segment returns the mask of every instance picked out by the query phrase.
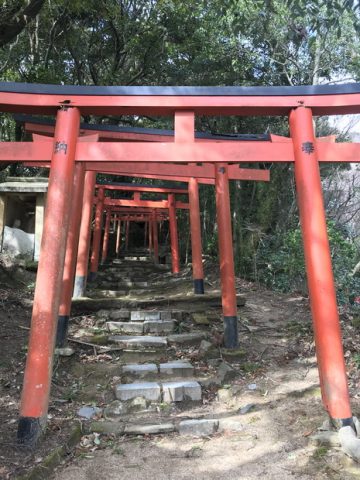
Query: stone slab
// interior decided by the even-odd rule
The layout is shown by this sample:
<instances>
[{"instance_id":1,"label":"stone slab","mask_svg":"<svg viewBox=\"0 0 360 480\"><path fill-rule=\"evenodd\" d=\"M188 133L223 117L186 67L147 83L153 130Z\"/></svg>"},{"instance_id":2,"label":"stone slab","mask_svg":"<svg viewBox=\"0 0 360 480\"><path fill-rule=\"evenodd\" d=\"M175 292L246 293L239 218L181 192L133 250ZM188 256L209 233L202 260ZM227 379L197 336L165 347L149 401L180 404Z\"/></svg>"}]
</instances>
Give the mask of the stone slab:
<instances>
[{"instance_id":1,"label":"stone slab","mask_svg":"<svg viewBox=\"0 0 360 480\"><path fill-rule=\"evenodd\" d=\"M146 312L145 313L144 320L147 321L157 321L161 319L161 315L159 311L149 312L150 311Z\"/></svg>"},{"instance_id":2,"label":"stone slab","mask_svg":"<svg viewBox=\"0 0 360 480\"><path fill-rule=\"evenodd\" d=\"M165 333L170 333L174 331L175 326L175 322L172 320L166 321L168 320L153 320L155 321L150 320L146 320L143 325L144 333L158 333L156 334Z\"/></svg>"},{"instance_id":3,"label":"stone slab","mask_svg":"<svg viewBox=\"0 0 360 480\"><path fill-rule=\"evenodd\" d=\"M214 419L202 419L196 420L185 420L179 423L178 429L180 435L193 436L198 437L209 436L213 434L217 431L219 424L218 420Z\"/></svg>"},{"instance_id":4,"label":"stone slab","mask_svg":"<svg viewBox=\"0 0 360 480\"><path fill-rule=\"evenodd\" d=\"M142 397L150 401L161 401L161 388L159 384L154 382L142 382L140 383L124 384L116 385L115 390L115 394L117 399L124 401L131 400L137 397Z\"/></svg>"},{"instance_id":5,"label":"stone slab","mask_svg":"<svg viewBox=\"0 0 360 480\"><path fill-rule=\"evenodd\" d=\"M197 382L192 382L181 381L177 382L166 382L162 384L163 394L163 401L167 403L173 402L177 402L186 400L197 401L201 400L201 385Z\"/></svg>"},{"instance_id":6,"label":"stone slab","mask_svg":"<svg viewBox=\"0 0 360 480\"><path fill-rule=\"evenodd\" d=\"M145 288L149 286L148 283L149 282L131 280L127 280L127 281L120 278L116 278L115 277L114 282L116 281L117 282L117 286L119 289L138 288Z\"/></svg>"},{"instance_id":7,"label":"stone slab","mask_svg":"<svg viewBox=\"0 0 360 480\"><path fill-rule=\"evenodd\" d=\"M227 418L223 418L219 419L219 423L218 430L220 432L227 432L225 431L234 432L239 432L244 430L244 424L237 418L229 417Z\"/></svg>"},{"instance_id":8,"label":"stone slab","mask_svg":"<svg viewBox=\"0 0 360 480\"><path fill-rule=\"evenodd\" d=\"M144 321L145 319L145 311L133 311L131 312L130 313L130 320L133 321Z\"/></svg>"},{"instance_id":9,"label":"stone slab","mask_svg":"<svg viewBox=\"0 0 360 480\"><path fill-rule=\"evenodd\" d=\"M167 346L167 342L166 337L150 336L128 336L114 335L109 337L109 341L115 342L120 344L125 347L137 347L141 348L143 347L162 348Z\"/></svg>"},{"instance_id":10,"label":"stone slab","mask_svg":"<svg viewBox=\"0 0 360 480\"><path fill-rule=\"evenodd\" d=\"M158 373L158 368L156 364L129 364L122 367L122 371L124 374L128 374L140 377L144 377L148 375L157 375Z\"/></svg>"},{"instance_id":11,"label":"stone slab","mask_svg":"<svg viewBox=\"0 0 360 480\"><path fill-rule=\"evenodd\" d=\"M158 312L160 313L160 319L163 320L171 320L172 318L172 312L170 311L162 311Z\"/></svg>"},{"instance_id":12,"label":"stone slab","mask_svg":"<svg viewBox=\"0 0 360 480\"><path fill-rule=\"evenodd\" d=\"M166 423L164 424L157 424L147 425L137 424L139 425L133 424L128 424L125 426L124 433L127 434L145 435L150 434L155 434L170 433L175 431L175 426L171 423Z\"/></svg>"},{"instance_id":13,"label":"stone slab","mask_svg":"<svg viewBox=\"0 0 360 480\"><path fill-rule=\"evenodd\" d=\"M107 434L120 435L124 433L124 426L122 423L109 421L95 421L97 422L92 422L90 426L90 431L102 434Z\"/></svg>"},{"instance_id":14,"label":"stone slab","mask_svg":"<svg viewBox=\"0 0 360 480\"><path fill-rule=\"evenodd\" d=\"M175 334L167 337L168 341L170 345L175 344L191 344L198 343L202 340L206 338L206 334L202 332L195 332L193 333Z\"/></svg>"},{"instance_id":15,"label":"stone slab","mask_svg":"<svg viewBox=\"0 0 360 480\"><path fill-rule=\"evenodd\" d=\"M120 309L118 310L114 310L110 311L109 316L110 319L113 320L125 320L130 318L130 311L128 310L124 310Z\"/></svg>"},{"instance_id":16,"label":"stone slab","mask_svg":"<svg viewBox=\"0 0 360 480\"><path fill-rule=\"evenodd\" d=\"M90 419L97 416L98 415L102 412L102 409L98 408L99 407L87 406L83 406L77 411L77 415L83 418Z\"/></svg>"},{"instance_id":17,"label":"stone slab","mask_svg":"<svg viewBox=\"0 0 360 480\"><path fill-rule=\"evenodd\" d=\"M96 294L100 296L114 298L123 296L127 295L127 292L124 290L98 290L97 289Z\"/></svg>"},{"instance_id":18,"label":"stone slab","mask_svg":"<svg viewBox=\"0 0 360 480\"><path fill-rule=\"evenodd\" d=\"M194 371L194 367L188 362L180 361L176 361L174 362L160 363L160 374L166 376L170 375L180 377L187 377L192 376Z\"/></svg>"},{"instance_id":19,"label":"stone slab","mask_svg":"<svg viewBox=\"0 0 360 480\"><path fill-rule=\"evenodd\" d=\"M140 322L106 322L106 326L109 332L117 332L115 331L126 333L134 333L143 334L144 332L144 324Z\"/></svg>"}]
</instances>

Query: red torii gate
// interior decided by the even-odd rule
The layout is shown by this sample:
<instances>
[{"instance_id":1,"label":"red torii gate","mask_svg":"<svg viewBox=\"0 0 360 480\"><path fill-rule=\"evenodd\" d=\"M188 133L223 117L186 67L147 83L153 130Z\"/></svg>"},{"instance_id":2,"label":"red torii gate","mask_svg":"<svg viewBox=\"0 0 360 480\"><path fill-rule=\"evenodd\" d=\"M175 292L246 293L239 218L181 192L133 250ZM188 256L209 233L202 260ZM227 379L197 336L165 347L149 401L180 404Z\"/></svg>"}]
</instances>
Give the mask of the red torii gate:
<instances>
[{"instance_id":1,"label":"red torii gate","mask_svg":"<svg viewBox=\"0 0 360 480\"><path fill-rule=\"evenodd\" d=\"M95 186L98 188L103 188L110 191L124 191L133 193L133 201L137 202L135 211L144 206L140 201L142 192L164 194L174 194L187 195L189 191L185 188L177 188L159 187L146 185L128 184L101 184ZM149 248L153 247L155 264L159 262L158 251L158 220L166 217L160 213L163 208L167 208L167 212L169 206L167 201L167 205L159 207L153 208L147 217L142 220L145 224L144 233L146 237L146 226L149 225L149 237L150 243ZM177 253L174 257L172 264L174 274L179 269L178 261L179 256L178 251L177 242L176 240L174 247ZM119 206L125 207L124 202L112 202L109 200L105 200L104 205L108 205L117 206L117 208L112 208L111 211L119 211ZM116 253L119 254L119 242L120 232L119 233L120 224L118 226L116 249ZM182 202L176 202L176 208L190 208L189 204L182 204ZM106 257L107 245L103 245L103 251L102 262ZM201 248L201 235L196 238ZM170 231L174 230L174 226L170 224ZM134 221L140 221L137 217ZM127 207L132 208L128 203ZM130 222L129 218L125 221ZM148 205L144 208L150 208ZM178 228L175 225L175 230ZM110 222L108 227L110 229ZM197 266L194 267L196 271ZM128 233L128 229L125 231Z\"/></svg>"},{"instance_id":2,"label":"red torii gate","mask_svg":"<svg viewBox=\"0 0 360 480\"><path fill-rule=\"evenodd\" d=\"M75 279L74 296L83 296L87 277L90 281L95 278L98 268L99 261L103 210L105 206L104 189L102 189L96 209L94 234L89 276L86 275L87 269L87 256L89 249L89 243L80 239L78 260ZM199 196L197 178L186 177L189 182L191 238L193 258L194 294L204 294L204 286L202 258ZM73 290L74 266L78 237L74 231L67 243L63 283L57 328L56 345L61 348L65 343L71 307L71 294ZM137 204L124 200L121 205L136 206L168 207L169 213L172 267L173 273L176 274L180 272L180 261L176 215L176 208L184 208L182 202L175 202L174 192L168 195L168 204L153 204L146 202ZM228 267L221 270L223 310L231 308L236 313L237 309L232 244L231 241L226 250L222 248L219 241L219 253L229 257ZM269 180L269 172L265 170L247 169L239 169L231 178L251 180ZM233 348L238 344L237 317L235 314L231 319L233 328L225 328L224 343L226 347ZM219 228L228 228L229 238L232 237L230 211L227 220L224 214L220 212L218 216ZM158 239L154 227L149 236L150 246L154 251L154 257L158 259ZM97 135L79 137L79 141L91 141L98 140ZM47 162L23 162L27 165L50 166ZM34 135L34 141L51 141L51 139ZM126 222L126 247L129 236L129 223ZM73 219L73 225L69 229L70 234L78 224L77 220ZM85 224L89 226L90 218L85 218ZM221 206L220 199L217 203L218 213ZM105 249L101 255L105 259ZM108 233L106 237L105 248L108 240ZM194 176L199 172L191 171ZM89 214L88 207L84 211ZM157 218L153 218L153 226ZM159 173L155 178L161 178ZM224 316L225 327L227 320ZM106 225L106 232L110 226ZM75 182L74 189L81 187L77 187ZM82 273L79 279L78 272ZM81 260L79 266L79 255Z\"/></svg>"},{"instance_id":3,"label":"red torii gate","mask_svg":"<svg viewBox=\"0 0 360 480\"><path fill-rule=\"evenodd\" d=\"M121 222L131 222L138 223L136 222L144 223L144 246L146 246L149 241L149 252L153 251L155 264L159 262L158 251L158 222L160 222L168 220L168 214L164 211L145 211L139 214L139 209L134 209L129 211L125 211L120 207L110 209L113 216L112 218L116 232L116 242L115 251L116 257L119 257L121 237ZM103 253L105 250L105 260L107 255L107 247L103 246ZM148 230L149 225L149 238L147 238Z\"/></svg>"},{"instance_id":4,"label":"red torii gate","mask_svg":"<svg viewBox=\"0 0 360 480\"><path fill-rule=\"evenodd\" d=\"M101 158L110 162L122 162L125 158L131 162L164 162L164 170L167 161L186 163L214 163L217 197L227 226L231 227L228 199L228 163L285 161L295 163L295 177L298 195L312 313L323 400L330 417L341 425L353 425L347 383L322 195L318 162L359 162L360 144L327 144L316 141L312 121L313 115L360 113L360 84L328 86L292 87L78 87L2 83L0 87L0 110L7 112L57 114L54 142L47 149L45 143L39 149L39 144L3 143L0 148L0 161L51 161L48 200L35 294L29 350L25 375L18 435L20 441L31 443L37 438L46 419L51 373L52 349L58 306L56 291L60 288L70 207L71 190L75 161L91 163ZM292 141L268 145L246 143L241 145L226 141L216 142L194 142L194 115L289 115ZM81 114L100 115L175 115L175 138L173 143L107 142L106 151L101 143L77 143ZM229 229L220 230L221 272L231 273L228 248L232 247L228 238ZM224 317L226 329L233 329L237 319L230 300L225 298Z\"/></svg>"},{"instance_id":5,"label":"red torii gate","mask_svg":"<svg viewBox=\"0 0 360 480\"><path fill-rule=\"evenodd\" d=\"M170 175L164 175L164 169L162 164L152 163L139 163L135 164L123 161L119 164L105 162L86 164L86 168L90 171L99 171L106 166L108 171L102 173L120 174L130 176L139 176L177 181L187 181L189 186L190 218L192 251L193 255L194 293L199 294L204 293L202 257L198 183L215 184L215 176L212 164L192 165L167 164L165 173ZM109 128L105 129L106 136L110 133L114 139L124 141L128 137L132 139L151 138L159 143L165 137L168 141L174 138L174 131L166 131L166 136L162 130L136 128L132 130L128 128L124 131L116 127L112 127L114 131L109 132ZM266 181L270 179L269 171L262 169L247 169L241 168L237 165L228 165L228 179ZM94 242L96 246L92 251L90 273L88 277L90 281L95 278L99 261L98 245L100 245L102 220L101 210L104 205L99 205L96 216ZM173 273L179 273L179 259L176 220L176 211L170 208L170 226L173 266ZM32 133L33 141L52 141L51 137L43 135L52 135L54 126L45 124L43 120L38 120L34 127L34 123L24 123L29 132L39 131L42 135ZM205 138L212 140L220 139L222 143L224 138L243 142L252 141L272 141L272 135L207 135L201 134L201 140ZM85 290L87 267L83 264L78 269L81 275L76 275L75 288L75 296L82 296ZM102 126L91 125L96 129L88 130L88 134L79 138L83 142L95 141L99 140L99 134L94 132L105 132ZM230 347L237 343L237 336L234 331L229 331L229 335L225 337L225 344ZM227 289L233 287L236 283L227 281L229 275L235 275L229 271L222 275L223 282L227 282L223 294L224 299ZM31 166L51 166L46 162L26 162L25 164ZM90 125L84 124L81 133L86 132ZM286 137L275 136L278 142ZM235 305L235 293L233 293L233 304Z\"/></svg>"},{"instance_id":6,"label":"red torii gate","mask_svg":"<svg viewBox=\"0 0 360 480\"><path fill-rule=\"evenodd\" d=\"M126 190L130 192L134 192L134 199L122 199L104 198L102 202L102 207L108 208L107 223L106 222L105 233L107 236L110 226L110 218L111 210L115 207L144 208L148 208L152 210L152 216L156 215L156 211L163 209L169 210L170 229L172 257L173 273L179 273L179 255L176 219L176 211L174 214L170 211L173 209L190 209L189 204L178 201L172 202L172 198L176 193L187 194L187 191L171 188L162 188L158 187L153 189L149 187L133 186L130 185L126 187L106 185L100 185L101 190ZM143 200L139 197L141 191L149 192L154 190L158 193L166 193L168 196L167 200ZM156 218L152 218L152 233L157 240L157 229L155 233L155 226ZM93 252L100 247L100 243L93 242ZM97 271L97 265L94 265L93 272ZM157 259L159 252L154 252ZM201 242L201 237L197 240ZM95 200L97 204L96 196Z\"/></svg>"}]
</instances>

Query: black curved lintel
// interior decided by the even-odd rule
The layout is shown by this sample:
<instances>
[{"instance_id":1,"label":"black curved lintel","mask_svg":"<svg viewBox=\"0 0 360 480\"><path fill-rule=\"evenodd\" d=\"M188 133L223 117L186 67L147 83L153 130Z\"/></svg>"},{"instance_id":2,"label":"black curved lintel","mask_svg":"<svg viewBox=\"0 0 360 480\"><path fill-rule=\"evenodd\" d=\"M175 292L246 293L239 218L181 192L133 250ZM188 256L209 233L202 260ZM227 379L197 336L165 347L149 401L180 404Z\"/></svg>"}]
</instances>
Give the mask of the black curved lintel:
<instances>
[{"instance_id":1,"label":"black curved lintel","mask_svg":"<svg viewBox=\"0 0 360 480\"><path fill-rule=\"evenodd\" d=\"M219 86L215 87L197 86L86 86L39 84L9 82L0 82L0 92L7 93L35 94L40 95L111 96L241 96L302 96L325 95L334 95L355 94L360 93L360 83L325 85L285 86Z\"/></svg>"}]
</instances>

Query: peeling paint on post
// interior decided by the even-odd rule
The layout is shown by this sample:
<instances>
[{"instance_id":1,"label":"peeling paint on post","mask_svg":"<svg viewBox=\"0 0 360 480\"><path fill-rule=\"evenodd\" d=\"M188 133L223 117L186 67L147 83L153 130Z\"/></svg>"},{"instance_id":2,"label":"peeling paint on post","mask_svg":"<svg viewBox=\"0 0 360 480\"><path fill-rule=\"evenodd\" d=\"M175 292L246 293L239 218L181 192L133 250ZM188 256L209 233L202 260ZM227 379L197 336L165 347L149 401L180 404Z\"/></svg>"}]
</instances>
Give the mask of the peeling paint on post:
<instances>
[{"instance_id":1,"label":"peeling paint on post","mask_svg":"<svg viewBox=\"0 0 360 480\"><path fill-rule=\"evenodd\" d=\"M84 164L77 162L75 168L72 201L72 207L67 239L63 278L57 330L56 341L56 347L63 347L66 342L71 306L71 302L73 289L79 240L81 218L82 212L82 204L84 188L84 177L85 173Z\"/></svg>"},{"instance_id":2,"label":"peeling paint on post","mask_svg":"<svg viewBox=\"0 0 360 480\"><path fill-rule=\"evenodd\" d=\"M237 304L236 295L234 266L231 218L229 190L229 184L226 164L215 165L215 177L216 203L218 230L218 235L219 255L221 280L222 302L224 326L224 344L226 348L236 348L238 345Z\"/></svg>"},{"instance_id":3,"label":"peeling paint on post","mask_svg":"<svg viewBox=\"0 0 360 480\"><path fill-rule=\"evenodd\" d=\"M20 417L18 428L18 439L21 444L33 445L39 437L46 423L52 372L52 363L63 273L66 243L71 205L71 198L73 182L75 154L80 123L80 113L77 108L63 107L58 111L55 131L46 210L34 299L28 352L21 400ZM66 150L55 147L59 142L66 146Z\"/></svg>"},{"instance_id":4,"label":"peeling paint on post","mask_svg":"<svg viewBox=\"0 0 360 480\"><path fill-rule=\"evenodd\" d=\"M96 173L92 171L87 171L85 174L84 189L81 221L76 270L73 297L75 298L84 296L85 294L89 262L89 257L91 234L91 224L93 212L93 200L96 177Z\"/></svg>"},{"instance_id":5,"label":"peeling paint on post","mask_svg":"<svg viewBox=\"0 0 360 480\"><path fill-rule=\"evenodd\" d=\"M107 258L109 242L110 231L111 217L111 211L109 208L106 213L106 218L104 232L103 240L102 253L101 263L104 264Z\"/></svg>"},{"instance_id":6,"label":"peeling paint on post","mask_svg":"<svg viewBox=\"0 0 360 480\"><path fill-rule=\"evenodd\" d=\"M105 194L103 188L99 188L97 197L97 201L95 215L95 223L93 235L93 239L91 261L89 279L90 282L95 279L97 274L98 270L100 251L102 228L104 201Z\"/></svg>"},{"instance_id":7,"label":"peeling paint on post","mask_svg":"<svg viewBox=\"0 0 360 480\"><path fill-rule=\"evenodd\" d=\"M195 178L191 177L188 184L188 189L190 209L189 213L190 221L192 255L192 268L193 272L194 294L204 294L204 276L202 258L201 220L200 217L199 192L198 181Z\"/></svg>"},{"instance_id":8,"label":"peeling paint on post","mask_svg":"<svg viewBox=\"0 0 360 480\"><path fill-rule=\"evenodd\" d=\"M169 212L169 221L170 237L171 247L172 269L172 273L177 275L180 271L179 247L178 240L178 233L177 224L175 194L168 194Z\"/></svg>"},{"instance_id":9,"label":"peeling paint on post","mask_svg":"<svg viewBox=\"0 0 360 480\"><path fill-rule=\"evenodd\" d=\"M339 422L341 426L352 425L352 417L342 342L336 295L327 230L320 175L313 128L313 121L311 109L303 107L299 107L290 113L290 131L293 142L295 161L295 177L300 215L304 246L304 250L310 300L314 328L316 349L323 403L331 418Z\"/></svg>"}]
</instances>

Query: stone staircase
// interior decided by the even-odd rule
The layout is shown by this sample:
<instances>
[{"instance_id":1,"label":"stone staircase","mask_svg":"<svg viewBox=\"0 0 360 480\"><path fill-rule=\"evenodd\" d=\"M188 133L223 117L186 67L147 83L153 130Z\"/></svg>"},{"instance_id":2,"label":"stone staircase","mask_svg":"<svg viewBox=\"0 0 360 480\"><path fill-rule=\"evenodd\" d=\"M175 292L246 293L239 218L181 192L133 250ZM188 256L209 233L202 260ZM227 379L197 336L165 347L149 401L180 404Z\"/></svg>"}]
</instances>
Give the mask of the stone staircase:
<instances>
[{"instance_id":1,"label":"stone staircase","mask_svg":"<svg viewBox=\"0 0 360 480\"><path fill-rule=\"evenodd\" d=\"M116 351L119 355L117 374L112 384L112 394L102 412L102 419L90 423L91 431L100 433L131 434L139 434L175 432L186 435L208 435L221 429L221 419L209 418L202 407L204 390L218 388L231 374L232 366L218 360L218 348L210 340L208 321L199 325L192 321L191 308L191 298L189 298L189 311L151 307L142 309L120 308L101 309L96 313L97 327L103 333L102 344L104 351ZM169 268L165 265L156 265L144 255L130 255L102 267L92 292L92 298L101 297L104 286L114 292L116 298L131 295L134 289L141 288L149 293L150 285L157 285L157 294L162 283L171 284L173 280L168 274ZM234 418L234 429L238 428L238 422ZM225 427L229 428L229 418ZM124 293L119 287L126 289Z\"/></svg>"}]
</instances>

